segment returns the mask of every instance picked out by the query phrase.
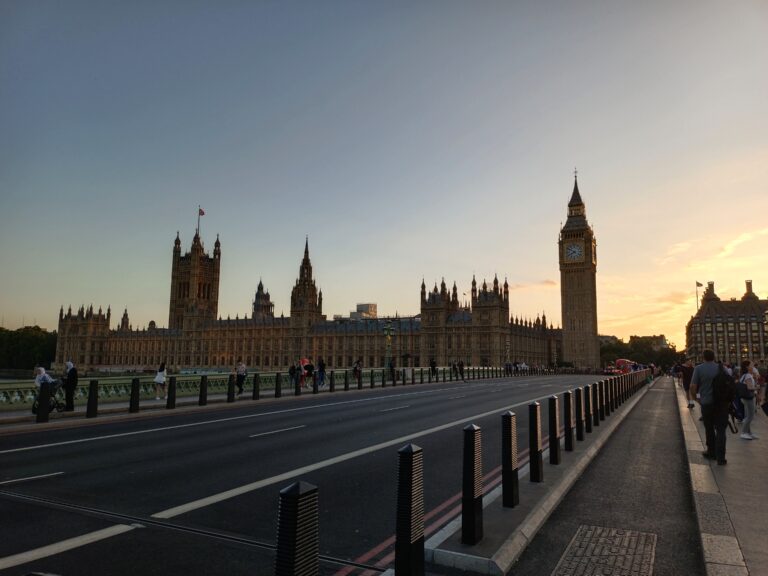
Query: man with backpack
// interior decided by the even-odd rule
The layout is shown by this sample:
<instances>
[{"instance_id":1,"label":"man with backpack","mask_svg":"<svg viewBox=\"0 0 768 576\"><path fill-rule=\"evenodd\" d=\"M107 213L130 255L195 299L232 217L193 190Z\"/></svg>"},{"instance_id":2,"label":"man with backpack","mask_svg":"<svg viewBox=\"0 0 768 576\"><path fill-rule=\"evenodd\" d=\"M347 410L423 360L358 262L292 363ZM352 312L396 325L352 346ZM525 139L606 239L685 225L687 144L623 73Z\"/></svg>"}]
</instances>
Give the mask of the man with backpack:
<instances>
[{"instance_id":1,"label":"man with backpack","mask_svg":"<svg viewBox=\"0 0 768 576\"><path fill-rule=\"evenodd\" d=\"M708 459L716 459L718 465L726 465L726 432L728 421L728 407L733 398L734 386L732 377L727 374L722 366L714 361L715 357L713 350L703 350L704 362L695 367L691 380L690 393L692 397L696 398L700 405L705 429L707 450L702 455Z\"/></svg>"}]
</instances>

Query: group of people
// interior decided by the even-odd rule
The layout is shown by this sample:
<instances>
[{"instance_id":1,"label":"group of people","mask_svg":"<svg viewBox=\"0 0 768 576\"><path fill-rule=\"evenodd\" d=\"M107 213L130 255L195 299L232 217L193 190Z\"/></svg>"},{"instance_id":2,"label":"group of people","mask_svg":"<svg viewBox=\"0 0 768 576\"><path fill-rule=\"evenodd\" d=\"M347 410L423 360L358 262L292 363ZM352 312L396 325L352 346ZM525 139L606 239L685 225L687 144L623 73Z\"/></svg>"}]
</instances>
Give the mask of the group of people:
<instances>
[{"instance_id":1,"label":"group of people","mask_svg":"<svg viewBox=\"0 0 768 576\"><path fill-rule=\"evenodd\" d=\"M65 367L65 372L62 380L57 380L51 377L42 366L36 366L34 372L35 380L35 384L39 391L44 386L50 387L51 396L53 396L58 388L63 387L65 394L65 406L64 411L74 411L74 396L77 389L79 378L77 369L71 360L66 362Z\"/></svg>"},{"instance_id":2,"label":"group of people","mask_svg":"<svg viewBox=\"0 0 768 576\"><path fill-rule=\"evenodd\" d=\"M672 373L680 379L687 396L688 408L693 409L698 402L701 408L701 419L704 423L707 449L703 454L705 458L715 460L720 465L727 465L726 452L726 433L729 415L735 412L735 406L740 402L743 407L743 415L741 422L740 438L746 441L752 441L758 438L752 431L751 426L757 407L765 401L765 374L761 372L759 367L746 358L737 366L715 362L715 353L711 350L703 350L703 363L694 367L691 359L686 360L683 364L675 366Z\"/></svg>"},{"instance_id":3,"label":"group of people","mask_svg":"<svg viewBox=\"0 0 768 576\"><path fill-rule=\"evenodd\" d=\"M304 358L292 363L288 371L290 385L311 388L316 380L319 387L326 388L326 362L320 357L316 368L311 359L312 358Z\"/></svg>"}]
</instances>

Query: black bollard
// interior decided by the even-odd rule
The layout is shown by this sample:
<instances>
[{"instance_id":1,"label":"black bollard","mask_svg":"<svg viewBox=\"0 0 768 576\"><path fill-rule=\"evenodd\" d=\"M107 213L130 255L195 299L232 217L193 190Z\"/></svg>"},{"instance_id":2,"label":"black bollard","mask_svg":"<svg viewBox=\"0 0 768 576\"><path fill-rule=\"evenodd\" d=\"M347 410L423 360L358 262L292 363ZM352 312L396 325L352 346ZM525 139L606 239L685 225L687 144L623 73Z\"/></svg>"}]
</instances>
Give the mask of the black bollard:
<instances>
[{"instance_id":1,"label":"black bollard","mask_svg":"<svg viewBox=\"0 0 768 576\"><path fill-rule=\"evenodd\" d=\"M296 396L300 396L302 392L301 381L301 380L300 376L296 375L295 380L294 391L294 395Z\"/></svg>"},{"instance_id":2,"label":"black bollard","mask_svg":"<svg viewBox=\"0 0 768 576\"><path fill-rule=\"evenodd\" d=\"M169 379L167 395L166 409L175 409L176 405L176 376L171 376Z\"/></svg>"},{"instance_id":3,"label":"black bollard","mask_svg":"<svg viewBox=\"0 0 768 576\"><path fill-rule=\"evenodd\" d=\"M349 371L345 369L344 374L344 391L349 391L350 387L349 378Z\"/></svg>"},{"instance_id":4,"label":"black bollard","mask_svg":"<svg viewBox=\"0 0 768 576\"><path fill-rule=\"evenodd\" d=\"M316 395L319 392L318 383L319 378L318 378L317 374L313 373L312 378L312 393Z\"/></svg>"},{"instance_id":5,"label":"black bollard","mask_svg":"<svg viewBox=\"0 0 768 576\"><path fill-rule=\"evenodd\" d=\"M97 417L98 411L98 380L90 380L89 385L89 391L87 403L86 416L88 418L93 418Z\"/></svg>"},{"instance_id":6,"label":"black bollard","mask_svg":"<svg viewBox=\"0 0 768 576\"><path fill-rule=\"evenodd\" d=\"M575 400L575 414L576 436L577 441L584 441L584 413L583 390L581 387L577 387L574 392Z\"/></svg>"},{"instance_id":7,"label":"black bollard","mask_svg":"<svg viewBox=\"0 0 768 576\"><path fill-rule=\"evenodd\" d=\"M332 370L330 373L329 392L335 392L335 371Z\"/></svg>"},{"instance_id":8,"label":"black bollard","mask_svg":"<svg viewBox=\"0 0 768 576\"><path fill-rule=\"evenodd\" d=\"M131 382L131 389L129 407L129 413L135 413L139 412L140 390L140 382L139 378L133 378Z\"/></svg>"},{"instance_id":9,"label":"black bollard","mask_svg":"<svg viewBox=\"0 0 768 576\"><path fill-rule=\"evenodd\" d=\"M600 409L599 390L599 386L597 382L596 382L591 385L592 397L592 417L594 426L600 426Z\"/></svg>"},{"instance_id":10,"label":"black bollard","mask_svg":"<svg viewBox=\"0 0 768 576\"><path fill-rule=\"evenodd\" d=\"M208 384L208 379L207 375L201 376L199 393L198 406L207 406Z\"/></svg>"},{"instance_id":11,"label":"black bollard","mask_svg":"<svg viewBox=\"0 0 768 576\"><path fill-rule=\"evenodd\" d=\"M513 412L509 411L502 415L502 475L503 507L516 507L519 503L519 488L518 455L516 424L516 416Z\"/></svg>"},{"instance_id":12,"label":"black bollard","mask_svg":"<svg viewBox=\"0 0 768 576\"><path fill-rule=\"evenodd\" d=\"M423 576L425 572L424 563L424 509L423 486L423 455L421 447L409 443L398 451L398 480L396 530L395 555L395 571L398 576Z\"/></svg>"},{"instance_id":13,"label":"black bollard","mask_svg":"<svg viewBox=\"0 0 768 576\"><path fill-rule=\"evenodd\" d=\"M318 493L317 487L300 480L281 490L279 497L277 540L275 560L275 576L316 576L319 572L319 548Z\"/></svg>"},{"instance_id":14,"label":"black bollard","mask_svg":"<svg viewBox=\"0 0 768 576\"><path fill-rule=\"evenodd\" d=\"M559 465L561 461L560 432L559 398L554 395L549 398L548 406L549 410L549 461L551 465Z\"/></svg>"},{"instance_id":15,"label":"black bollard","mask_svg":"<svg viewBox=\"0 0 768 576\"><path fill-rule=\"evenodd\" d=\"M574 428L575 426L573 408L573 395L571 391L566 391L563 395L564 436L565 451L574 451Z\"/></svg>"},{"instance_id":16,"label":"black bollard","mask_svg":"<svg viewBox=\"0 0 768 576\"><path fill-rule=\"evenodd\" d=\"M357 381L357 389L362 391L363 385L362 368L360 368Z\"/></svg>"},{"instance_id":17,"label":"black bollard","mask_svg":"<svg viewBox=\"0 0 768 576\"><path fill-rule=\"evenodd\" d=\"M592 396L591 385L588 384L584 386L584 408L585 416L584 420L585 424L585 430L588 434L592 432L592 425L593 421L592 412Z\"/></svg>"},{"instance_id":18,"label":"black bollard","mask_svg":"<svg viewBox=\"0 0 768 576\"><path fill-rule=\"evenodd\" d=\"M541 425L541 408L539 402L534 402L529 405L529 446L530 482L543 482L543 463L542 448Z\"/></svg>"},{"instance_id":19,"label":"black bollard","mask_svg":"<svg viewBox=\"0 0 768 576\"><path fill-rule=\"evenodd\" d=\"M430 370L428 372L428 383L431 383L432 381L432 370L430 367Z\"/></svg>"},{"instance_id":20,"label":"black bollard","mask_svg":"<svg viewBox=\"0 0 768 576\"><path fill-rule=\"evenodd\" d=\"M40 386L37 396L37 406L36 423L47 423L49 420L51 397L51 388L52 384L43 382Z\"/></svg>"},{"instance_id":21,"label":"black bollard","mask_svg":"<svg viewBox=\"0 0 768 576\"><path fill-rule=\"evenodd\" d=\"M421 368L419 369L420 375L420 383L423 384L424 382L424 373L423 368Z\"/></svg>"},{"instance_id":22,"label":"black bollard","mask_svg":"<svg viewBox=\"0 0 768 576\"><path fill-rule=\"evenodd\" d=\"M275 395L274 393L275 398L280 398L282 395L281 384L283 383L281 382L282 378L281 373L276 373L275 378Z\"/></svg>"},{"instance_id":23,"label":"black bollard","mask_svg":"<svg viewBox=\"0 0 768 576\"><path fill-rule=\"evenodd\" d=\"M462 530L461 543L471 545L477 544L483 537L483 516L482 499L483 495L482 470L481 428L473 424L469 424L464 429L462 500Z\"/></svg>"},{"instance_id":24,"label":"black bollard","mask_svg":"<svg viewBox=\"0 0 768 576\"><path fill-rule=\"evenodd\" d=\"M372 368L370 371L370 387L372 390L375 386L375 370Z\"/></svg>"},{"instance_id":25,"label":"black bollard","mask_svg":"<svg viewBox=\"0 0 768 576\"><path fill-rule=\"evenodd\" d=\"M604 421L606 416L606 403L605 384L605 380L598 381L598 395L599 417L600 421Z\"/></svg>"},{"instance_id":26,"label":"black bollard","mask_svg":"<svg viewBox=\"0 0 768 576\"><path fill-rule=\"evenodd\" d=\"M260 398L260 376L258 373L254 373L254 378L252 396L252 400L258 401Z\"/></svg>"},{"instance_id":27,"label":"black bollard","mask_svg":"<svg viewBox=\"0 0 768 576\"><path fill-rule=\"evenodd\" d=\"M381 382L382 382L381 386L382 388L386 387L386 385L387 371L384 369L382 369L381 374Z\"/></svg>"},{"instance_id":28,"label":"black bollard","mask_svg":"<svg viewBox=\"0 0 768 576\"><path fill-rule=\"evenodd\" d=\"M231 373L228 377L227 390L227 397L226 402L231 403L235 402L235 375Z\"/></svg>"}]
</instances>

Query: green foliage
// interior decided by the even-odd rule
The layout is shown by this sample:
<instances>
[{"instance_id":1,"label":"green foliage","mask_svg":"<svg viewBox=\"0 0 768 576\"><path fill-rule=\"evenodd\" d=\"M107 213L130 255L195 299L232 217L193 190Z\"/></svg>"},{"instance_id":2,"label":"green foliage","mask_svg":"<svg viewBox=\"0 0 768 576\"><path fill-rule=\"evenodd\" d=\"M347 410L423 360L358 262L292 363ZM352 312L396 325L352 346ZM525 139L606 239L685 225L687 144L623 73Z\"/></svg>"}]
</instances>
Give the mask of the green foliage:
<instances>
[{"instance_id":1,"label":"green foliage","mask_svg":"<svg viewBox=\"0 0 768 576\"><path fill-rule=\"evenodd\" d=\"M684 360L685 353L681 352L677 352L675 347L665 348L654 350L650 342L646 341L641 341L630 344L620 341L617 343L610 343L602 345L600 353L603 366L614 363L618 359L625 358L643 364L653 364L657 366L669 367Z\"/></svg>"},{"instance_id":2,"label":"green foliage","mask_svg":"<svg viewBox=\"0 0 768 576\"><path fill-rule=\"evenodd\" d=\"M37 326L30 326L11 331L0 327L0 368L7 369L27 369L31 370L37 365L49 368L55 356L57 336L56 332L49 332Z\"/></svg>"}]
</instances>

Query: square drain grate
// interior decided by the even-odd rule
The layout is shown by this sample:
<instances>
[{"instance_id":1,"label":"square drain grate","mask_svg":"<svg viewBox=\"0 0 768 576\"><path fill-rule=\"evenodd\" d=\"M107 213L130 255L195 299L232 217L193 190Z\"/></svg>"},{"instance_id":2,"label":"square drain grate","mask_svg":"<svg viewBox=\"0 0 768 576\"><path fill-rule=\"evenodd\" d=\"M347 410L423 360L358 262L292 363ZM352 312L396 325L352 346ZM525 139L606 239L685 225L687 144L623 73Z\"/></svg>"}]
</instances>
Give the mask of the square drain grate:
<instances>
[{"instance_id":1,"label":"square drain grate","mask_svg":"<svg viewBox=\"0 0 768 576\"><path fill-rule=\"evenodd\" d=\"M587 525L581 525L551 575L553 576L652 576L657 534Z\"/></svg>"}]
</instances>

